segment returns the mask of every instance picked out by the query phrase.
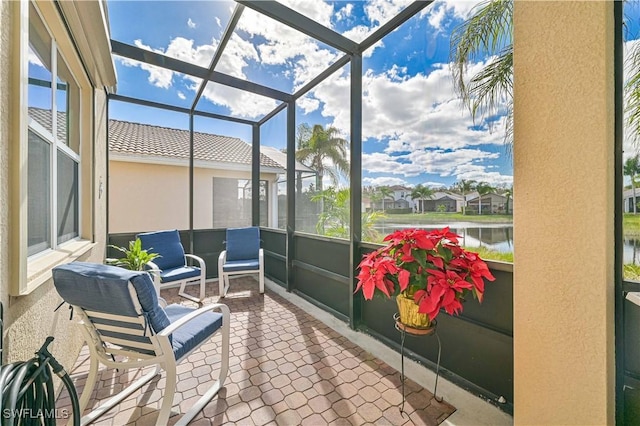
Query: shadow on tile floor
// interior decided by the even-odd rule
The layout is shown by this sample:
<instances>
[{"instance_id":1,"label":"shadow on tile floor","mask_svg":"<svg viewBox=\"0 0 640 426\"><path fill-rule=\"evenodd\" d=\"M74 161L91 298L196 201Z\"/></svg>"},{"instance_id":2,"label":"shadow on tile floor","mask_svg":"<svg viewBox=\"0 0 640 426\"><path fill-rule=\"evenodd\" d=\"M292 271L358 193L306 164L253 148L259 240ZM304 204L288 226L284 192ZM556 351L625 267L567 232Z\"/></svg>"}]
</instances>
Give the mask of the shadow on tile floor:
<instances>
[{"instance_id":1,"label":"shadow on tile floor","mask_svg":"<svg viewBox=\"0 0 640 426\"><path fill-rule=\"evenodd\" d=\"M228 294L223 301L231 309L230 369L224 387L193 421L192 425L263 425L267 424L288 425L360 425L365 424L388 425L437 425L456 409L446 402L437 402L431 393L410 380L405 381L405 415L400 414L399 408L402 401L400 374L297 306L268 290L263 296L258 293L257 282L251 277L234 278ZM222 337L216 336L177 366L178 380L172 412L184 413L208 387L213 375L220 367L219 343ZM165 383L164 376L159 376L98 419L95 425L155 425ZM89 410L148 370L117 371L103 368L89 405ZM88 350L85 345L71 373L79 395L82 391L89 367ZM196 304L177 296L177 289L166 289L161 292L168 303ZM217 283L208 283L206 304L217 301ZM64 392L59 396L57 408L70 408L69 396ZM175 423L180 417L176 415L170 418L170 424Z\"/></svg>"}]
</instances>

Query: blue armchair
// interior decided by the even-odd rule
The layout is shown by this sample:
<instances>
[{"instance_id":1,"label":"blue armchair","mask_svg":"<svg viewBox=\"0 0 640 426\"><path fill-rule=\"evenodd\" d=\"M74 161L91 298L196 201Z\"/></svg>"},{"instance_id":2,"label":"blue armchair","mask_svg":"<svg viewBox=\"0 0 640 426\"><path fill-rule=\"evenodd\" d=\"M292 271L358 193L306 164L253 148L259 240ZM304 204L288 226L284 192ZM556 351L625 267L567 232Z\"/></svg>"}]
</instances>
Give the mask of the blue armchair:
<instances>
[{"instance_id":1,"label":"blue armchair","mask_svg":"<svg viewBox=\"0 0 640 426\"><path fill-rule=\"evenodd\" d=\"M196 309L177 304L161 307L152 280L146 272L127 270L113 266L80 262L74 262L54 268L53 273L54 286L62 299L74 307L74 315L78 316L79 325L90 351L90 369L80 401L81 412L86 408L97 380L99 364L120 369L155 367L86 415L80 420L82 425L91 423L161 372L162 368L166 373L166 386L156 424L167 425L177 382L177 364L203 344L209 342L218 331L222 332L220 372L218 376L200 398L175 425L187 425L217 393L224 383L229 365L230 312L227 306L222 304L213 304Z\"/></svg>"},{"instance_id":2,"label":"blue armchair","mask_svg":"<svg viewBox=\"0 0 640 426\"><path fill-rule=\"evenodd\" d=\"M142 248L151 253L157 253L161 256L156 258L153 263L149 263L150 268L159 270L159 280L158 289L163 286L176 286L180 284L179 295L199 303L204 299L205 295L206 265L203 259L197 256L190 254L186 254L182 245L179 234L177 230L168 230L164 231L149 232L139 234L135 237L140 238L142 244ZM199 284L199 297L195 297L184 292L186 284ZM186 262L187 257L193 259L198 263L198 266L189 266Z\"/></svg>"},{"instance_id":3,"label":"blue armchair","mask_svg":"<svg viewBox=\"0 0 640 426\"><path fill-rule=\"evenodd\" d=\"M228 228L226 232L226 250L222 251L219 257L218 264L219 284L220 298L225 297L230 285L229 277L232 275L255 273L259 273L259 292L264 294L264 253L262 248L260 248L260 231L258 227L248 227L244 228Z\"/></svg>"}]
</instances>

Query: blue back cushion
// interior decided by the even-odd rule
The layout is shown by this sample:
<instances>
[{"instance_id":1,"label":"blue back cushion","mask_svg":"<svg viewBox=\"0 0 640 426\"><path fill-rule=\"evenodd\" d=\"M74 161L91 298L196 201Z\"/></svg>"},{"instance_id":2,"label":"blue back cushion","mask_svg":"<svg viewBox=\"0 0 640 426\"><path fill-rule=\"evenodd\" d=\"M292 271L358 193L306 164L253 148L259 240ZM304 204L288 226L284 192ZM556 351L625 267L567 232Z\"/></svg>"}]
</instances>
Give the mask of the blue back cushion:
<instances>
[{"instance_id":1,"label":"blue back cushion","mask_svg":"<svg viewBox=\"0 0 640 426\"><path fill-rule=\"evenodd\" d=\"M226 232L226 259L230 261L239 260L258 259L260 246L260 232L258 227L248 227L244 228L228 228Z\"/></svg>"},{"instance_id":2,"label":"blue back cushion","mask_svg":"<svg viewBox=\"0 0 640 426\"><path fill-rule=\"evenodd\" d=\"M142 248L150 252L157 253L161 255L153 261L161 270L184 266L186 264L184 248L182 246L179 234L177 230L151 232L139 234L135 237L140 238L142 244Z\"/></svg>"},{"instance_id":3,"label":"blue back cushion","mask_svg":"<svg viewBox=\"0 0 640 426\"><path fill-rule=\"evenodd\" d=\"M156 333L167 327L170 323L169 319L164 310L159 306L156 292L152 281L147 272L131 271L114 266L82 262L74 262L53 268L54 286L62 298L69 304L79 306L85 309L105 313L134 317L138 316L131 298L127 283L131 282L136 292L139 303L152 328Z\"/></svg>"}]
</instances>

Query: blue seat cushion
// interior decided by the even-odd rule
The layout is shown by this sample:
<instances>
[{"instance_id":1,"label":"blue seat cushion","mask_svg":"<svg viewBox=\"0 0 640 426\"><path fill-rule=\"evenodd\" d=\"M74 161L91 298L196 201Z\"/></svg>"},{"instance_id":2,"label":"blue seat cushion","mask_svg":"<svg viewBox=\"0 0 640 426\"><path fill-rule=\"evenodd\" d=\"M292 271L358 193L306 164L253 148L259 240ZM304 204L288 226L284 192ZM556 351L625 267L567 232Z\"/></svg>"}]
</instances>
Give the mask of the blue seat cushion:
<instances>
[{"instance_id":1,"label":"blue seat cushion","mask_svg":"<svg viewBox=\"0 0 640 426\"><path fill-rule=\"evenodd\" d=\"M258 271L260 268L259 259L251 259L249 260L243 260L227 261L223 266L223 272L234 272L239 271L254 270Z\"/></svg>"},{"instance_id":2,"label":"blue seat cushion","mask_svg":"<svg viewBox=\"0 0 640 426\"><path fill-rule=\"evenodd\" d=\"M193 319L172 333L172 345L175 358L178 360L209 338L217 330L222 326L223 317L221 313L213 312L207 312ZM171 323L173 323L196 309L176 304L172 304L164 308Z\"/></svg>"},{"instance_id":3,"label":"blue seat cushion","mask_svg":"<svg viewBox=\"0 0 640 426\"><path fill-rule=\"evenodd\" d=\"M161 256L152 261L162 270L170 269L186 265L185 253L177 230L151 232L139 234L135 237L140 238L142 244L142 248L150 252L159 254Z\"/></svg>"},{"instance_id":4,"label":"blue seat cushion","mask_svg":"<svg viewBox=\"0 0 640 426\"><path fill-rule=\"evenodd\" d=\"M251 259L257 259L260 247L260 232L258 227L247 227L245 228L229 228L226 232L226 256L227 260L231 261Z\"/></svg>"},{"instance_id":5,"label":"blue seat cushion","mask_svg":"<svg viewBox=\"0 0 640 426\"><path fill-rule=\"evenodd\" d=\"M162 283L166 283L185 279L195 277L199 277L201 273L201 268L185 266L175 268L162 270L161 275L160 273Z\"/></svg>"},{"instance_id":6,"label":"blue seat cushion","mask_svg":"<svg viewBox=\"0 0 640 426\"><path fill-rule=\"evenodd\" d=\"M128 270L114 266L83 262L74 262L53 268L53 276L54 286L64 301L72 305L79 306L87 310L125 316L136 317L138 316L129 291L128 283L131 282L136 292L142 310L154 332L160 332L169 325L169 319L163 309L159 306L156 290L148 273Z\"/></svg>"}]
</instances>

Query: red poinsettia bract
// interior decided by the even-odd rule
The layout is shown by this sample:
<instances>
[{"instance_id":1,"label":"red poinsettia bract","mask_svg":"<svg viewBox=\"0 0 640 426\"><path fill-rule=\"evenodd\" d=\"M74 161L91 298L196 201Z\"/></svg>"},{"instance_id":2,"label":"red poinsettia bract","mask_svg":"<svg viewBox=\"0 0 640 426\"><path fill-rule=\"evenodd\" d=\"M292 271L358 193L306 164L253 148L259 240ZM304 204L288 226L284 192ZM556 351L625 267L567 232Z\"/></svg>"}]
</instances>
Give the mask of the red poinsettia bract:
<instances>
[{"instance_id":1,"label":"red poinsettia bract","mask_svg":"<svg viewBox=\"0 0 640 426\"><path fill-rule=\"evenodd\" d=\"M385 237L386 246L365 256L360 263L356 292L361 289L366 300L371 300L376 292L389 298L401 293L408 297L412 297L419 306L419 312L427 314L433 321L442 309L451 315L460 313L463 309L462 300L470 292L481 302L484 294L484 280L493 281L494 279L486 264L476 253L470 252L459 246L458 236L447 228L430 231L419 229L405 229L397 231Z\"/></svg>"}]
</instances>

